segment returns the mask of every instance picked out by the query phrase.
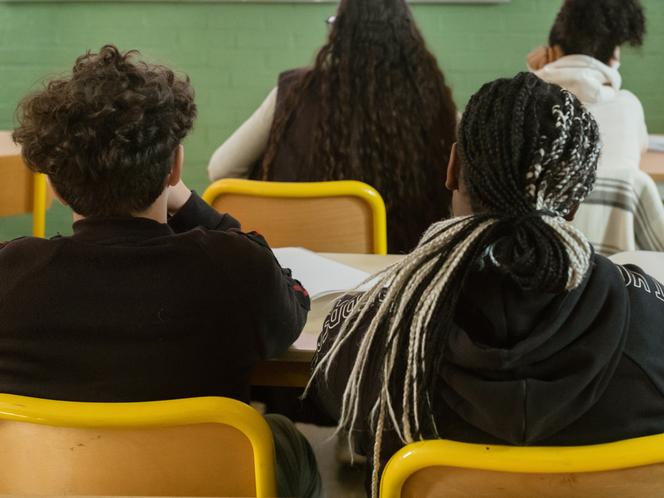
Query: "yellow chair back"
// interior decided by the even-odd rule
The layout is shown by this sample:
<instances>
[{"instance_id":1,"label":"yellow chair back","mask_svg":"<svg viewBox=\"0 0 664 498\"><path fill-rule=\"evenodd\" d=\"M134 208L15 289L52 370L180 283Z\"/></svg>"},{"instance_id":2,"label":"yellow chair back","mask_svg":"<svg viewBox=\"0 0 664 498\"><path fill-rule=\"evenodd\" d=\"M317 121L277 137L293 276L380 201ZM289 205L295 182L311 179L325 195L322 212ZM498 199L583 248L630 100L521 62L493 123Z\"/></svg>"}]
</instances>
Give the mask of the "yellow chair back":
<instances>
[{"instance_id":1,"label":"yellow chair back","mask_svg":"<svg viewBox=\"0 0 664 498\"><path fill-rule=\"evenodd\" d=\"M10 132L0 132L0 216L9 216L27 213L33 213L33 235L39 237L45 237L45 222L46 210L52 200L47 184L45 175L32 173L25 165L22 159L20 147L13 143Z\"/></svg>"},{"instance_id":2,"label":"yellow chair back","mask_svg":"<svg viewBox=\"0 0 664 498\"><path fill-rule=\"evenodd\" d=\"M136 403L91 403L56 401L4 394L0 394L0 495L227 496L246 496L267 497L276 495L273 434L262 416L248 405L228 398L207 397Z\"/></svg>"},{"instance_id":3,"label":"yellow chair back","mask_svg":"<svg viewBox=\"0 0 664 498\"><path fill-rule=\"evenodd\" d=\"M594 445L561 447L525 447L472 444L443 440L417 442L404 447L391 458L385 467L380 486L380 498L527 498L537 497L554 498L617 498L655 496L664 496L664 434Z\"/></svg>"},{"instance_id":4,"label":"yellow chair back","mask_svg":"<svg viewBox=\"0 0 664 498\"><path fill-rule=\"evenodd\" d=\"M218 211L229 213L240 221L245 231L257 231L265 237L272 247L297 246L320 252L337 252L386 254L387 245L385 205L379 193L369 185L356 181L306 182L270 182L235 179L222 179L211 184L203 194L203 198Z\"/></svg>"}]
</instances>

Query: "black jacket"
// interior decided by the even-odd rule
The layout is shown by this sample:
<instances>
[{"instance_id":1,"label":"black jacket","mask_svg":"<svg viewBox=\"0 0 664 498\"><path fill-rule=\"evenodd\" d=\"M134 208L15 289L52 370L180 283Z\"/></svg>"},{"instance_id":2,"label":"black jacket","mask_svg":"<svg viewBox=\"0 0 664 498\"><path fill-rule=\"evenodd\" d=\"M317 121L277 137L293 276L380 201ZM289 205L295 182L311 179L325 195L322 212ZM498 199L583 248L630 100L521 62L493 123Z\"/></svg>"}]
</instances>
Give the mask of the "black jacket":
<instances>
[{"instance_id":1,"label":"black jacket","mask_svg":"<svg viewBox=\"0 0 664 498\"><path fill-rule=\"evenodd\" d=\"M664 432L664 287L635 266L621 267L600 256L594 256L594 262L583 284L573 291L561 294L534 294L522 291L512 280L489 269L474 273L463 289L444 360L439 372L441 382L434 398L436 424L441 437L466 442L524 445L573 445L599 443ZM329 382L318 381L314 397L332 415L338 417L341 397L355 357L358 340L350 340L332 367ZM343 314L335 309L325 323L316 361L327 351L342 322L330 320ZM384 439L383 462L402 445L392 431ZM370 453L373 441L368 433L361 432L359 445ZM373 385L366 389L377 391L379 386ZM340 301L336 307L349 306Z\"/></svg>"},{"instance_id":2,"label":"black jacket","mask_svg":"<svg viewBox=\"0 0 664 498\"><path fill-rule=\"evenodd\" d=\"M138 401L209 395L221 395L248 401L250 372L258 361L282 354L297 337L306 321L310 298L286 269L282 270L262 236L240 232L238 222L228 215L220 215L194 194L167 225L143 218L90 218L74 223L74 235L49 239L21 238L0 246L0 392L66 400L97 401Z\"/></svg>"}]
</instances>

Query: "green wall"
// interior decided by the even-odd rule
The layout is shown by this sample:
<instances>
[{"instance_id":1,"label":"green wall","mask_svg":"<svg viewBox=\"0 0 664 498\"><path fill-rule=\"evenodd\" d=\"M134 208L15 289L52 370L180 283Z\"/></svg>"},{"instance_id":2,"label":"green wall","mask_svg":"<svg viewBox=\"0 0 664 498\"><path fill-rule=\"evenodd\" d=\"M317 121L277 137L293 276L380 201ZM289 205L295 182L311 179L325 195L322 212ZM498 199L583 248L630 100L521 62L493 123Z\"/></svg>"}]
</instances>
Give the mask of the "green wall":
<instances>
[{"instance_id":1,"label":"green wall","mask_svg":"<svg viewBox=\"0 0 664 498\"><path fill-rule=\"evenodd\" d=\"M190 75L196 89L200 115L194 131L186 142L186 181L200 191L207 183L205 167L211 153L260 103L275 82L279 71L309 63L326 35L325 19L335 11L335 4L260 4L123 2L43 3L22 1L0 4L0 129L12 128L15 105L27 91L38 86L42 79L68 70L76 56L88 49L97 49L105 43L114 43L123 49L138 48L149 59L167 64ZM507 5L413 5L413 11L431 48L436 55L453 89L456 102L461 107L482 83L500 76L509 76L524 68L525 55L532 47L545 42L549 27L560 4L560 0L513 0ZM661 83L664 58L664 2L660 0L643 0L648 12L650 32L643 50L624 52L622 70L626 86L642 99L651 131L664 133L664 94ZM29 233L29 217L0 218L0 240ZM55 206L48 213L47 232L70 233L70 219L66 208Z\"/></svg>"}]
</instances>

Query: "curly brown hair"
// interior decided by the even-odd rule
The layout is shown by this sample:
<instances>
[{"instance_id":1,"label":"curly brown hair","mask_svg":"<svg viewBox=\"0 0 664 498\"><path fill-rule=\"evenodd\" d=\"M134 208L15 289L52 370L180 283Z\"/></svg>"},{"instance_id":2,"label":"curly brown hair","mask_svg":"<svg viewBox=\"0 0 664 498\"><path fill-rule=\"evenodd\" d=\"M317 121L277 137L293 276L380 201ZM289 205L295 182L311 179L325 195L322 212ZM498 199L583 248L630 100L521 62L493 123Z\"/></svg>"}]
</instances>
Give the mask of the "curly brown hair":
<instances>
[{"instance_id":1,"label":"curly brown hair","mask_svg":"<svg viewBox=\"0 0 664 498\"><path fill-rule=\"evenodd\" d=\"M147 209L163 191L166 179L171 170L177 147L191 129L197 112L189 77L180 78L169 68L133 60L139 52L132 50L122 53L114 45L106 45L97 53L88 52L77 58L71 76L50 81L40 90L24 98L17 108L18 125L13 134L14 140L21 145L24 158L33 171L45 173L58 193L76 213L86 216L124 216Z\"/></svg>"},{"instance_id":2,"label":"curly brown hair","mask_svg":"<svg viewBox=\"0 0 664 498\"><path fill-rule=\"evenodd\" d=\"M315 63L292 88L277 107L269 141L261 169L262 179L271 179L270 170L277 157L282 140L306 96L313 94L317 99L317 122L312 128L312 152L307 171L309 180L357 179L369 183L381 193L387 203L390 231L390 252L411 250L428 224L447 216L449 197L442 184L451 146L455 140L456 108L449 88L433 54L429 51L406 2L402 0L342 0L326 44L318 52Z\"/></svg>"},{"instance_id":3,"label":"curly brown hair","mask_svg":"<svg viewBox=\"0 0 664 498\"><path fill-rule=\"evenodd\" d=\"M606 64L610 62L616 48L626 43L637 48L643 44L646 31L646 20L643 8L639 0L566 0L556 18L549 37L549 45L559 45L567 55L580 54L591 56Z\"/></svg>"}]
</instances>

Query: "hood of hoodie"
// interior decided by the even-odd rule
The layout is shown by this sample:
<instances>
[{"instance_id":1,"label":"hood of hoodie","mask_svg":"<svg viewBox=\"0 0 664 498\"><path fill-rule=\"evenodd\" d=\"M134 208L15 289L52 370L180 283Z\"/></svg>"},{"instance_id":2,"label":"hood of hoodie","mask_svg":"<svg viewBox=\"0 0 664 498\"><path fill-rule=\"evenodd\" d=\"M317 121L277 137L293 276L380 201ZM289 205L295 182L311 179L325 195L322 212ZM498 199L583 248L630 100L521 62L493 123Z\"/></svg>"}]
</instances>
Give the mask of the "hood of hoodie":
<instances>
[{"instance_id":1,"label":"hood of hoodie","mask_svg":"<svg viewBox=\"0 0 664 498\"><path fill-rule=\"evenodd\" d=\"M616 265L601 256L596 256L585 280L577 289L561 294L532 293L521 289L509 278L492 270L478 271L470 277L462 292L454 325L449 338L445 361L440 368L442 396L448 406L467 422L481 430L511 444L532 444L553 435L572 423L594 405L605 390L622 356L629 324L629 306L625 286Z\"/></svg>"},{"instance_id":2,"label":"hood of hoodie","mask_svg":"<svg viewBox=\"0 0 664 498\"><path fill-rule=\"evenodd\" d=\"M614 100L621 87L622 79L618 69L607 65L594 58L583 55L569 55L559 59L534 72L538 77L550 83L555 83L571 92L584 103L596 103Z\"/></svg>"}]
</instances>

